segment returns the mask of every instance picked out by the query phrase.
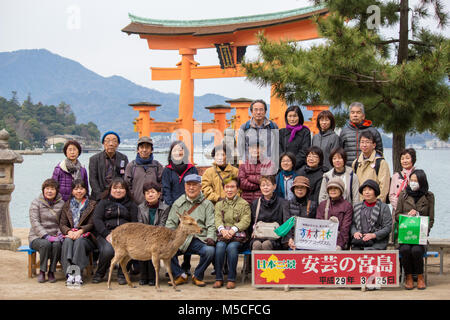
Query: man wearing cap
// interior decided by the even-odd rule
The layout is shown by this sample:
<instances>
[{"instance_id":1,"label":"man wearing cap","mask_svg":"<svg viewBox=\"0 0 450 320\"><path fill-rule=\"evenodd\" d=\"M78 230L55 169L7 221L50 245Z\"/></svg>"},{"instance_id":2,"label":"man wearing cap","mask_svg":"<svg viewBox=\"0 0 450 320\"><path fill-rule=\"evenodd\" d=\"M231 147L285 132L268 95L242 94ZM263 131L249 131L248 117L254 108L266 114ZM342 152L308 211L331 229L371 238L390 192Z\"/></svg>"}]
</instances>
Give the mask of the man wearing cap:
<instances>
[{"instance_id":1,"label":"man wearing cap","mask_svg":"<svg viewBox=\"0 0 450 320\"><path fill-rule=\"evenodd\" d=\"M178 214L189 213L196 221L199 226L202 230L201 234L189 235L170 262L176 285L187 283L188 279L184 271L180 266L178 260L178 256L187 253L200 255L200 260L194 272L192 280L195 285L202 287L206 285L203 279L205 271L214 258L216 234L214 207L211 201L207 200L201 192L201 177L196 174L190 174L185 177L185 194L181 195L173 204L166 222L166 227L172 229L176 229L179 223L179 219Z\"/></svg>"},{"instance_id":2,"label":"man wearing cap","mask_svg":"<svg viewBox=\"0 0 450 320\"><path fill-rule=\"evenodd\" d=\"M390 234L392 227L392 216L388 205L377 199L380 193L380 189L378 185L374 180L368 179L360 186L359 191L362 195L364 200L354 207L353 221L350 233L352 238L351 245L353 250L385 250L388 244Z\"/></svg>"},{"instance_id":3,"label":"man wearing cap","mask_svg":"<svg viewBox=\"0 0 450 320\"><path fill-rule=\"evenodd\" d=\"M142 136L137 143L137 152L136 159L132 161L126 166L124 179L128 183L134 199L137 204L143 203L145 199L144 197L143 188L144 184L150 182L155 182L160 184L162 179L163 166L158 161L153 158L153 142L151 138L147 136Z\"/></svg>"},{"instance_id":4,"label":"man wearing cap","mask_svg":"<svg viewBox=\"0 0 450 320\"><path fill-rule=\"evenodd\" d=\"M100 200L102 194L108 187L113 178L118 177L123 177L125 173L125 169L128 163L128 159L127 156L117 151L117 149L120 143L120 137L116 132L108 131L103 136L101 140L104 148L104 150L92 156L89 160L89 181L92 191L91 198L97 201Z\"/></svg>"},{"instance_id":5,"label":"man wearing cap","mask_svg":"<svg viewBox=\"0 0 450 320\"><path fill-rule=\"evenodd\" d=\"M339 250L346 249L349 241L349 236L353 215L353 209L352 204L343 198L344 190L345 188L343 180L338 177L335 177L328 181L326 188L327 188L328 199L321 202L318 207L316 218L324 220L332 220L339 223L338 228L337 246L336 249Z\"/></svg>"}]
</instances>

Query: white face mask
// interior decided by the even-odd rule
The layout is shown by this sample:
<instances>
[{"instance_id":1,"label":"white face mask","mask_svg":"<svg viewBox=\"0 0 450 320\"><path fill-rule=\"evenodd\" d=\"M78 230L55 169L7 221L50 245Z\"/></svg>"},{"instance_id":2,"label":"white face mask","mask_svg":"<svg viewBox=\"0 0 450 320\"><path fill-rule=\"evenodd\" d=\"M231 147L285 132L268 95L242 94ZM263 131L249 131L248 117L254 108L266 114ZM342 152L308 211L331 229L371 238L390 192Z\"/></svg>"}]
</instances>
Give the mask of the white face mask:
<instances>
[{"instance_id":1,"label":"white face mask","mask_svg":"<svg viewBox=\"0 0 450 320\"><path fill-rule=\"evenodd\" d=\"M411 181L409 184L410 187L412 191L417 191L419 188L420 187L418 182Z\"/></svg>"}]
</instances>

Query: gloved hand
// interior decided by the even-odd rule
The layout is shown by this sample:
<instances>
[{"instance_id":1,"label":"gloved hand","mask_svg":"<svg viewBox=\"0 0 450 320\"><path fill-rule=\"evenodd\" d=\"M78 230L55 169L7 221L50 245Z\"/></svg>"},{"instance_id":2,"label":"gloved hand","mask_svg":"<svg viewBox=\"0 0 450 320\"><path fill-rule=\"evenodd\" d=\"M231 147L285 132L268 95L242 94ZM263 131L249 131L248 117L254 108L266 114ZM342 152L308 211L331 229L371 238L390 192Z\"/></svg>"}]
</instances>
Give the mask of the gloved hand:
<instances>
[{"instance_id":1,"label":"gloved hand","mask_svg":"<svg viewBox=\"0 0 450 320\"><path fill-rule=\"evenodd\" d=\"M49 241L50 242L60 241L59 240L57 236L52 236L48 235L44 237L46 238L45 239Z\"/></svg>"},{"instance_id":2,"label":"gloved hand","mask_svg":"<svg viewBox=\"0 0 450 320\"><path fill-rule=\"evenodd\" d=\"M56 236L58 241L63 242L64 240L64 235L60 232L58 232L57 236Z\"/></svg>"},{"instance_id":3,"label":"gloved hand","mask_svg":"<svg viewBox=\"0 0 450 320\"><path fill-rule=\"evenodd\" d=\"M206 244L209 246L215 246L215 241L213 239L209 238L206 239Z\"/></svg>"}]
</instances>

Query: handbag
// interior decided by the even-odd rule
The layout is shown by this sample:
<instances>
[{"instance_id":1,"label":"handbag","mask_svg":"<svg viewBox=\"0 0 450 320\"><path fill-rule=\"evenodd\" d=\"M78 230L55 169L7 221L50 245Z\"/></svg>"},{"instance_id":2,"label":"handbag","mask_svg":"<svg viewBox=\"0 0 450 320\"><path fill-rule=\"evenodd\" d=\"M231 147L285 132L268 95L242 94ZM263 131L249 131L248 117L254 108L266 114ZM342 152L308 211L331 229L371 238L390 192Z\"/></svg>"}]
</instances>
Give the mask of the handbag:
<instances>
[{"instance_id":1,"label":"handbag","mask_svg":"<svg viewBox=\"0 0 450 320\"><path fill-rule=\"evenodd\" d=\"M239 231L235 233L231 239L227 239L222 236L221 232L217 231L217 241L220 241L228 243L234 241L240 242L243 243L247 242L248 239L247 234L245 231ZM229 226L224 226L225 230L229 230L233 227ZM221 212L223 220L224 220L224 216L225 212L222 210Z\"/></svg>"},{"instance_id":2,"label":"handbag","mask_svg":"<svg viewBox=\"0 0 450 320\"><path fill-rule=\"evenodd\" d=\"M279 226L278 222L267 222L259 221L254 224L253 234L252 232L252 238L268 240L276 240L280 238L280 236L279 235L275 233L275 229L279 228ZM256 212L256 216L255 221L257 221L260 209L260 206L261 200L259 197Z\"/></svg>"}]
</instances>

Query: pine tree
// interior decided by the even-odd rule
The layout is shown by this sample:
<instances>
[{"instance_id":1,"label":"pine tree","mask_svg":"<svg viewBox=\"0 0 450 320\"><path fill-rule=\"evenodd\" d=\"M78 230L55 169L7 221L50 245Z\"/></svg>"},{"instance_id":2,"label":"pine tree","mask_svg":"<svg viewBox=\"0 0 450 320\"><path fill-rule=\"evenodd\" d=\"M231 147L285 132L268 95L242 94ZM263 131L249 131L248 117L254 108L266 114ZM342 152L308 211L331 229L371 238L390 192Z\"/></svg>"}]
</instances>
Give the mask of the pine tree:
<instances>
[{"instance_id":1,"label":"pine tree","mask_svg":"<svg viewBox=\"0 0 450 320\"><path fill-rule=\"evenodd\" d=\"M329 103L337 114L342 115L348 111L343 107L354 101L361 101L366 107L366 116L386 132L393 133L393 160L395 172L400 169L400 152L405 146L405 136L409 133L431 132L446 141L450 134L450 92L447 80L450 67L449 63L450 49L449 39L436 32L432 32L420 26L420 19L430 16L429 8L434 10L434 18L442 29L448 25L448 15L445 11L441 2L437 0L422 0L412 9L408 0L375 1L371 0L329 0L327 1L313 1L317 4L325 3L329 9L329 15L325 18L315 18L320 35L326 41L308 48L303 48L297 43L288 41L270 42L260 33L259 38L260 57L255 61L245 61L243 65L246 70L248 78L262 85L275 84L277 95L290 103L295 101L304 104L318 102ZM385 27L396 28L399 38L386 38ZM409 11L413 14L411 33L409 31Z\"/></svg>"}]
</instances>

